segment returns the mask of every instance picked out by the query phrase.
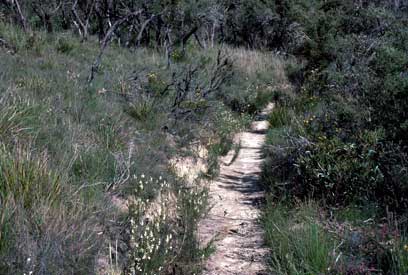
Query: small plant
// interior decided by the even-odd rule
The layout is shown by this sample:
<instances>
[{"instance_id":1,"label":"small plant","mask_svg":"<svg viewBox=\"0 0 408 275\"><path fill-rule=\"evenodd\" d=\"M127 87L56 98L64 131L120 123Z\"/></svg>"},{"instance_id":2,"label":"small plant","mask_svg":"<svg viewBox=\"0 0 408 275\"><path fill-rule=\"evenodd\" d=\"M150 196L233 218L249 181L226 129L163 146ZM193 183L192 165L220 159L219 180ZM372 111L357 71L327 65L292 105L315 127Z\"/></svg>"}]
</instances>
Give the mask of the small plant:
<instances>
[{"instance_id":1,"label":"small plant","mask_svg":"<svg viewBox=\"0 0 408 275\"><path fill-rule=\"evenodd\" d=\"M59 38L57 41L56 46L56 50L61 53L65 54L69 54L70 53L75 49L76 45L69 40L70 39L64 38Z\"/></svg>"},{"instance_id":2,"label":"small plant","mask_svg":"<svg viewBox=\"0 0 408 275\"><path fill-rule=\"evenodd\" d=\"M149 209L149 207L155 207L146 202L139 200L133 201L129 209L130 221L130 237L131 235L130 246L131 250L128 269L128 274L144 274L148 275L162 272L167 268L173 252L174 240L172 231L171 233L169 207L169 198L163 193L162 200L155 209ZM144 186L142 182L140 186Z\"/></svg>"},{"instance_id":3,"label":"small plant","mask_svg":"<svg viewBox=\"0 0 408 275\"><path fill-rule=\"evenodd\" d=\"M120 138L120 130L118 121L122 119L124 120L126 118L120 117L116 119L112 119L111 117L103 117L97 126L97 132L99 136L100 140L100 142L106 149L115 151L123 146L123 142Z\"/></svg>"},{"instance_id":4,"label":"small plant","mask_svg":"<svg viewBox=\"0 0 408 275\"><path fill-rule=\"evenodd\" d=\"M391 250L393 271L397 274L407 274L408 272L408 241L407 239L404 235L400 240L396 241L393 248Z\"/></svg>"},{"instance_id":5,"label":"small plant","mask_svg":"<svg viewBox=\"0 0 408 275\"><path fill-rule=\"evenodd\" d=\"M284 126L290 123L290 114L288 108L284 107L279 107L279 106L275 108L269 116L268 118L269 124L270 122L270 127L277 128L283 127Z\"/></svg>"},{"instance_id":6,"label":"small plant","mask_svg":"<svg viewBox=\"0 0 408 275\"><path fill-rule=\"evenodd\" d=\"M77 157L72 161L71 174L73 178L79 181L95 182L99 182L107 184L112 181L115 175L115 159L113 155L106 149L94 149L90 148L90 149L79 152ZM94 191L92 188L88 191Z\"/></svg>"},{"instance_id":7,"label":"small plant","mask_svg":"<svg viewBox=\"0 0 408 275\"><path fill-rule=\"evenodd\" d=\"M23 123L24 119L29 113L29 108L27 107L15 105L11 106L1 106L0 102L1 111L0 109L0 137L4 142L9 141L14 138L18 136L25 128Z\"/></svg>"},{"instance_id":8,"label":"small plant","mask_svg":"<svg viewBox=\"0 0 408 275\"><path fill-rule=\"evenodd\" d=\"M5 151L4 147L0 149L0 170L1 174L0 179L0 197L4 200L11 198L15 201L21 202L24 208L29 209L34 206L37 202L43 202L45 201L50 204L56 203L61 195L61 188L59 176L48 170L48 161L45 156L37 158L28 150L22 147L14 151L12 155Z\"/></svg>"},{"instance_id":9,"label":"small plant","mask_svg":"<svg viewBox=\"0 0 408 275\"><path fill-rule=\"evenodd\" d=\"M335 251L336 243L333 237L318 222L318 210L315 204L309 203L300 206L290 211L287 207L280 205L268 205L263 219L266 231L265 234L266 240L269 246L275 248L271 250L270 262L272 270L277 274L293 275L304 274L327 274L333 269L335 261Z\"/></svg>"},{"instance_id":10,"label":"small plant","mask_svg":"<svg viewBox=\"0 0 408 275\"><path fill-rule=\"evenodd\" d=\"M185 59L185 55L181 49L176 49L171 52L170 57L173 61L177 63L181 62Z\"/></svg>"},{"instance_id":11,"label":"small plant","mask_svg":"<svg viewBox=\"0 0 408 275\"><path fill-rule=\"evenodd\" d=\"M153 179L142 174L140 177L134 176L137 183L135 193L140 195L148 186L154 183L159 186L157 196L152 200L146 199L134 198L131 202L129 210L130 232L130 239L129 246L130 250L127 269L127 274L163 274L174 268L195 270L192 266L184 265L184 263L192 263L195 261L200 260L202 255L206 251L202 251L197 247L196 232L196 225L206 207L205 195L202 191L194 190L181 189L175 193L174 188L179 188L172 185L163 178ZM184 272L181 274L188 274Z\"/></svg>"},{"instance_id":12,"label":"small plant","mask_svg":"<svg viewBox=\"0 0 408 275\"><path fill-rule=\"evenodd\" d=\"M143 121L146 120L153 111L154 105L153 107L153 102L149 101L150 100L146 100L141 102L130 103L125 110L130 116L139 121Z\"/></svg>"},{"instance_id":13,"label":"small plant","mask_svg":"<svg viewBox=\"0 0 408 275\"><path fill-rule=\"evenodd\" d=\"M36 75L32 75L34 76L25 76L21 78L16 80L16 82L17 88L22 89L31 93L35 96L41 97L49 95L53 89L54 88L52 80L44 78L44 77Z\"/></svg>"}]
</instances>

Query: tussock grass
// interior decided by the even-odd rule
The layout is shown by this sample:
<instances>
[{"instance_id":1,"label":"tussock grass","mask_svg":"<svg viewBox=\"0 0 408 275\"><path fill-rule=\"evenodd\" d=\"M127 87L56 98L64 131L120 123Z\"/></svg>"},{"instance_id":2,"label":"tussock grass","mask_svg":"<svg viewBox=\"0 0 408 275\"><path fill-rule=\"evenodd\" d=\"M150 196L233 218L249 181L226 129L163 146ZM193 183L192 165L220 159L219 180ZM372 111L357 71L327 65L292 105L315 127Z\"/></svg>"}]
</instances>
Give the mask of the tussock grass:
<instances>
[{"instance_id":1,"label":"tussock grass","mask_svg":"<svg viewBox=\"0 0 408 275\"><path fill-rule=\"evenodd\" d=\"M306 204L302 204L291 210L282 205L269 205L266 210L264 215L265 235L267 243L271 247L270 266L275 274L295 275L302 274L326 274L334 266L335 258L336 241L325 229L322 225L318 223L319 212L318 207L312 202Z\"/></svg>"},{"instance_id":2,"label":"tussock grass","mask_svg":"<svg viewBox=\"0 0 408 275\"><path fill-rule=\"evenodd\" d=\"M276 128L280 128L289 124L291 119L290 112L289 110L284 107L277 106L268 117L268 121L270 125L270 127Z\"/></svg>"},{"instance_id":3,"label":"tussock grass","mask_svg":"<svg viewBox=\"0 0 408 275\"><path fill-rule=\"evenodd\" d=\"M98 247L98 242L95 231L96 222L89 209L81 202L80 198L70 195L68 185L64 185L65 177L49 168L49 161L46 155L34 153L32 148L20 145L10 153L3 147L0 152L0 246L0 271L4 274L9 274L21 270L43 274L78 271L89 272L92 268L92 255ZM83 262L79 265L74 263Z\"/></svg>"},{"instance_id":4,"label":"tussock grass","mask_svg":"<svg viewBox=\"0 0 408 275\"><path fill-rule=\"evenodd\" d=\"M44 201L48 204L55 204L61 195L61 185L59 177L47 169L48 161L45 156L37 157L33 155L30 151L23 147L20 146L11 153L9 153L3 148L0 149L0 169L2 175L0 179L0 191L2 198L11 198L12 200L20 202L24 208L32 208L36 202Z\"/></svg>"},{"instance_id":5,"label":"tussock grass","mask_svg":"<svg viewBox=\"0 0 408 275\"><path fill-rule=\"evenodd\" d=\"M26 106L13 105L9 106L3 106L0 102L0 106L3 108L0 111L0 136L6 140L10 140L14 138L20 134L26 129L24 124L24 120L30 113L30 108Z\"/></svg>"}]
</instances>

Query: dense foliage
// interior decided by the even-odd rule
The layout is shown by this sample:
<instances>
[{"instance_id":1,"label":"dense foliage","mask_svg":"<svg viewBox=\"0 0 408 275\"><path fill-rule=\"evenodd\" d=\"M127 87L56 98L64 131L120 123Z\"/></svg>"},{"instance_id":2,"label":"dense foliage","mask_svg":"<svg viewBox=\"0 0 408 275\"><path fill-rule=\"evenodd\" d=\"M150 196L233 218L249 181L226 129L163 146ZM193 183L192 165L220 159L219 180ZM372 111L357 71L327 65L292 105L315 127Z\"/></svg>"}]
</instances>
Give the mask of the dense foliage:
<instances>
[{"instance_id":1,"label":"dense foliage","mask_svg":"<svg viewBox=\"0 0 408 275\"><path fill-rule=\"evenodd\" d=\"M290 68L289 72L293 79L301 83L297 98L292 102L283 102L294 110L292 117L285 120L297 120L297 128L290 134L302 145L286 151L292 158L287 165L291 166L282 180L288 181L283 191L300 198L312 197L324 199L330 206L356 202L361 204L374 202L401 212L408 208L408 202L405 195L408 191L407 172L407 126L408 80L407 76L408 62L407 48L408 36L407 18L403 12L392 10L382 5L368 4L362 7L351 1L315 2L309 6L293 2L286 11L307 39L300 49L293 52L304 60L297 68ZM279 165L280 160L276 159L277 163L270 165ZM304 140L298 140L301 134Z\"/></svg>"},{"instance_id":2,"label":"dense foliage","mask_svg":"<svg viewBox=\"0 0 408 275\"><path fill-rule=\"evenodd\" d=\"M407 225L406 220L408 185L407 105L408 101L408 25L406 8L398 1L391 3L387 1L286 1L283 23L288 31L287 37L293 37L286 46L286 50L298 58L298 65L291 64L287 69L288 76L296 86L294 93L279 93L277 107L269 117L271 128L269 132L266 150L267 160L264 166L263 176L266 186L272 192L265 215L266 238L273 250L271 257L271 268L279 274L405 274L408 268L406 244ZM312 213L305 213L304 208L312 208ZM331 241L332 248L326 248ZM316 231L308 231L311 226Z\"/></svg>"}]
</instances>

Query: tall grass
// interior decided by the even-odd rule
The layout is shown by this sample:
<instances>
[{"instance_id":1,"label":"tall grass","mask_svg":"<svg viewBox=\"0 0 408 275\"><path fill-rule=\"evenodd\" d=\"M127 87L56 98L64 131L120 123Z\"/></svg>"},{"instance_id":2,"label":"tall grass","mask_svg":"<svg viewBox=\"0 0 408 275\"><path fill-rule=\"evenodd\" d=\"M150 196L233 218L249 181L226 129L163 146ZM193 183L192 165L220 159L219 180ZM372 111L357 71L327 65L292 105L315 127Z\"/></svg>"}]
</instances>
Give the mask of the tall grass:
<instances>
[{"instance_id":1,"label":"tall grass","mask_svg":"<svg viewBox=\"0 0 408 275\"><path fill-rule=\"evenodd\" d=\"M49 169L49 162L45 154L36 155L29 147L19 146L11 152L5 152L5 148L1 148L0 153L0 270L1 274L11 274L20 270L28 273L43 274L61 274L61 272L87 272L92 270L92 256L98 244L94 230L95 226L95 221L89 210L76 198L65 193L70 190L63 183L64 178L59 174Z\"/></svg>"},{"instance_id":2,"label":"tall grass","mask_svg":"<svg viewBox=\"0 0 408 275\"><path fill-rule=\"evenodd\" d=\"M270 78L277 84L287 84L287 78L285 73L285 69L286 63L285 59L276 54L269 52L264 52L251 50L243 48L235 48L227 47L226 51L233 61L235 66L248 77L252 77L257 76L266 72L271 73Z\"/></svg>"},{"instance_id":3,"label":"tall grass","mask_svg":"<svg viewBox=\"0 0 408 275\"><path fill-rule=\"evenodd\" d=\"M289 58L283 57L276 53L269 52L255 51L243 48L234 48L226 46L225 51L232 61L234 66L234 76L223 97L225 97L224 101L235 110L239 111L255 113L263 109L269 102L273 101L278 94L283 91L287 92L291 90L291 86L285 72L285 67L294 61Z\"/></svg>"},{"instance_id":4,"label":"tall grass","mask_svg":"<svg viewBox=\"0 0 408 275\"><path fill-rule=\"evenodd\" d=\"M33 207L38 202L43 202L51 205L57 202L61 195L61 185L59 176L48 170L48 161L45 156L38 157L34 156L31 152L23 147L19 147L11 152L13 153L6 152L4 148L0 148L0 169L1 173L0 184L0 196L5 200L12 199L13 201L20 202L24 208L29 209Z\"/></svg>"},{"instance_id":5,"label":"tall grass","mask_svg":"<svg viewBox=\"0 0 408 275\"><path fill-rule=\"evenodd\" d=\"M267 95L263 101L274 91L266 86L286 81L279 76L280 59L271 67L267 65L266 58L275 58L272 54L258 54L265 63L251 69L244 64L259 53L248 51L233 54L237 64L233 69L234 77L208 98L198 101L194 115L177 120L171 115L176 89L174 85L165 90L166 86L185 75L184 69L197 65L200 71L195 75L191 85L208 86L218 49L203 50L190 47L184 58L172 63L169 71L166 66L166 56L155 50L142 48L131 51L113 44L106 51L99 71L91 85L85 84L91 65L99 50L99 45L93 36L84 42L70 33L47 33L34 31L28 35L16 27L0 22L0 35L17 50L13 55L0 48L0 140L2 149L0 156L0 274L94 274L102 270L100 262L107 258L113 270L133 269L134 273L157 274L174 271L178 274L198 274L203 259L209 251L199 247L196 232L197 223L206 210L206 191L196 186L188 185L173 172L169 160L186 153L188 149L198 144L209 149L208 164L216 174L219 156L231 149L233 133L246 127L251 116L245 113L250 105L256 110L263 104L256 101L256 89ZM230 109L229 90L242 108ZM141 201L147 207L127 209L130 201ZM162 210L161 214L141 223L159 205ZM164 193L171 194L169 199L172 203L160 206L160 199ZM273 67L276 81L267 81L268 70ZM149 182L140 188L140 179L133 175L144 175ZM129 221L141 218L133 229ZM164 246L166 238L171 232L172 240ZM163 189L162 182L159 178L166 179L168 186ZM130 242L132 235L140 246ZM153 245L159 247L148 253ZM164 219L159 217L164 213L168 216ZM150 236L141 238L142 233ZM191 108L187 101L185 108Z\"/></svg>"},{"instance_id":6,"label":"tall grass","mask_svg":"<svg viewBox=\"0 0 408 275\"><path fill-rule=\"evenodd\" d=\"M280 128L289 124L290 122L291 117L290 116L290 112L287 108L279 106L277 107L276 107L268 117L268 121L270 125L270 127L275 128Z\"/></svg>"},{"instance_id":7,"label":"tall grass","mask_svg":"<svg viewBox=\"0 0 408 275\"><path fill-rule=\"evenodd\" d=\"M21 102L15 101L11 104L3 103L1 96L0 98L0 137L5 141L10 141L23 134L26 129L27 131L29 127L28 123L33 112L33 107L29 106L26 102ZM5 98L2 99L5 100Z\"/></svg>"},{"instance_id":8,"label":"tall grass","mask_svg":"<svg viewBox=\"0 0 408 275\"><path fill-rule=\"evenodd\" d=\"M265 233L266 241L271 248L270 265L274 274L297 275L301 274L308 275L328 273L335 263L335 254L336 242L332 236L318 222L318 208L312 203L299 205L297 208L290 210L282 205L268 205L265 212L264 217Z\"/></svg>"}]
</instances>

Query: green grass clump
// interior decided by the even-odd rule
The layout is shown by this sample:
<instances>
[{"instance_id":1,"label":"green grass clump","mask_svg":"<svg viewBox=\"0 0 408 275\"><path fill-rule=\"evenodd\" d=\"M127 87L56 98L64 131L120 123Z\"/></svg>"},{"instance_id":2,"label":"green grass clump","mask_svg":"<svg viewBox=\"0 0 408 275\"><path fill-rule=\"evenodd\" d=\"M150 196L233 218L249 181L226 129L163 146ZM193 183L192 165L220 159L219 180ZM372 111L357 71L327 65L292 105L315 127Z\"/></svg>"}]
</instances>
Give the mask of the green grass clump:
<instances>
[{"instance_id":1,"label":"green grass clump","mask_svg":"<svg viewBox=\"0 0 408 275\"><path fill-rule=\"evenodd\" d=\"M336 242L332 235L325 230L322 225L318 223L318 208L313 203L303 204L291 210L283 205L268 205L263 218L263 222L265 227L265 236L267 244L272 248L269 260L272 270L276 274L298 275L301 274L307 275L320 274L326 274L334 265L335 260L333 252L336 246Z\"/></svg>"},{"instance_id":2,"label":"green grass clump","mask_svg":"<svg viewBox=\"0 0 408 275\"><path fill-rule=\"evenodd\" d=\"M0 152L0 169L1 173L0 184L0 193L3 200L10 198L21 203L24 208L31 208L38 202L44 202L51 204L55 203L57 199L61 196L61 185L59 177L47 169L47 160L43 158L36 158L28 151L24 149L18 149L11 154L7 152L2 148Z\"/></svg>"},{"instance_id":3,"label":"green grass clump","mask_svg":"<svg viewBox=\"0 0 408 275\"><path fill-rule=\"evenodd\" d=\"M92 268L92 258L99 245L94 230L96 224L91 212L75 196L66 194L68 185L64 185L65 177L49 168L49 161L44 154L37 155L29 148L21 146L9 153L3 146L0 152L0 270L1 274L8 274L23 270L27 272L39 272L40 274L68 272L89 272ZM39 269L39 264L44 265L43 269Z\"/></svg>"},{"instance_id":4,"label":"green grass clump","mask_svg":"<svg viewBox=\"0 0 408 275\"><path fill-rule=\"evenodd\" d=\"M29 106L21 104L17 104L9 106L5 106L0 103L0 107L3 107L0 111L0 136L3 140L7 140L9 141L21 134L22 134L28 125L26 123L28 119L31 115L31 109Z\"/></svg>"},{"instance_id":5,"label":"green grass clump","mask_svg":"<svg viewBox=\"0 0 408 275\"><path fill-rule=\"evenodd\" d=\"M58 39L56 45L56 49L59 53L68 54L70 54L78 45L71 39L62 37Z\"/></svg>"},{"instance_id":6,"label":"green grass clump","mask_svg":"<svg viewBox=\"0 0 408 275\"><path fill-rule=\"evenodd\" d=\"M153 102L145 101L144 102L140 102L130 103L128 107L127 106L125 110L129 115L130 116L139 121L143 121L147 120L152 113L153 111Z\"/></svg>"},{"instance_id":7,"label":"green grass clump","mask_svg":"<svg viewBox=\"0 0 408 275\"><path fill-rule=\"evenodd\" d=\"M279 128L285 126L290 123L290 116L289 112L290 112L287 108L278 106L278 107L275 108L268 117L268 121L270 125L270 127L275 128Z\"/></svg>"}]
</instances>

